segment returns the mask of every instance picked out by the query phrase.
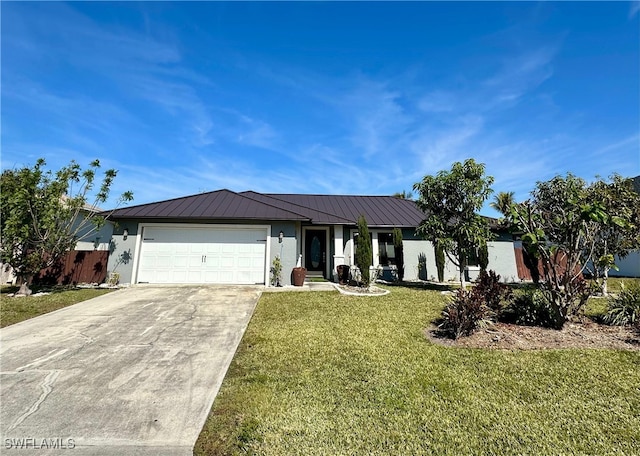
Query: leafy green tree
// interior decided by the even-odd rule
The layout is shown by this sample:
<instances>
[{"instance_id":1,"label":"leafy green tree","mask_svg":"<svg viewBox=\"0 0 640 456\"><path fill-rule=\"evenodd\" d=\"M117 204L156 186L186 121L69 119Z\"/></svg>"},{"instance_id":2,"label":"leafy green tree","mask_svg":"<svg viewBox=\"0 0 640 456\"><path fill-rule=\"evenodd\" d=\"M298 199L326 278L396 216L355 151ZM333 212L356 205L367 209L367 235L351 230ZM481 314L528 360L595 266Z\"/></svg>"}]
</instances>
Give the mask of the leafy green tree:
<instances>
[{"instance_id":1,"label":"leafy green tree","mask_svg":"<svg viewBox=\"0 0 640 456\"><path fill-rule=\"evenodd\" d=\"M413 186L418 195L417 206L428 215L417 229L417 233L434 244L440 243L448 258L458 267L461 285L466 287L464 274L468 256L481 245L493 238L487 221L477 213L492 191L493 177L485 175L485 166L468 158L464 163L455 162L450 171L441 171L435 176L428 175Z\"/></svg>"},{"instance_id":2,"label":"leafy green tree","mask_svg":"<svg viewBox=\"0 0 640 456\"><path fill-rule=\"evenodd\" d=\"M395 255L398 278L399 281L403 281L404 277L404 258L403 241L402 230L399 228L394 228L393 232L393 236L394 250Z\"/></svg>"},{"instance_id":3,"label":"leafy green tree","mask_svg":"<svg viewBox=\"0 0 640 456\"><path fill-rule=\"evenodd\" d=\"M356 264L360 270L361 276L361 283L363 287L368 287L370 283L370 267L372 264L372 245L367 222L365 217L361 215L358 220L357 226L358 228L358 235L356 244L355 261Z\"/></svg>"},{"instance_id":4,"label":"leafy green tree","mask_svg":"<svg viewBox=\"0 0 640 456\"><path fill-rule=\"evenodd\" d=\"M582 277L582 273L603 238L603 234L615 226L626 226L626 219L617 214L600 201L596 200L584 180L569 173L565 176L557 176L547 182L538 182L528 201L512 206L510 218L515 228L523 233L522 238L523 246L531 256L540 260L544 274L541 284L541 290L552 311L556 327L561 328L567 319L577 314L588 299L589 291Z\"/></svg>"},{"instance_id":5,"label":"leafy green tree","mask_svg":"<svg viewBox=\"0 0 640 456\"><path fill-rule=\"evenodd\" d=\"M99 187L95 189L96 177L100 164L98 160L93 161L85 171L74 161L56 172L44 171L45 159L39 159L34 166L4 171L0 177L0 197L2 241L0 248L0 259L13 267L20 287L20 294L30 294L29 286L35 274L41 270L54 264L68 251L74 248L79 238L89 235L104 224L109 214L103 215L97 206L107 201L109 192L117 173L114 169L106 170ZM132 192L125 192L119 198L118 205L133 199Z\"/></svg>"},{"instance_id":6,"label":"leafy green tree","mask_svg":"<svg viewBox=\"0 0 640 456\"><path fill-rule=\"evenodd\" d=\"M640 195L635 191L632 179L624 178L617 174L613 174L608 182L600 178L587 189L589 201L596 202L602 214L600 219L599 230L595 233L596 238L587 263L587 268L600 285L604 295L607 296L607 282L609 270L618 269L615 263L615 258L625 258L631 251L640 247Z\"/></svg>"}]
</instances>

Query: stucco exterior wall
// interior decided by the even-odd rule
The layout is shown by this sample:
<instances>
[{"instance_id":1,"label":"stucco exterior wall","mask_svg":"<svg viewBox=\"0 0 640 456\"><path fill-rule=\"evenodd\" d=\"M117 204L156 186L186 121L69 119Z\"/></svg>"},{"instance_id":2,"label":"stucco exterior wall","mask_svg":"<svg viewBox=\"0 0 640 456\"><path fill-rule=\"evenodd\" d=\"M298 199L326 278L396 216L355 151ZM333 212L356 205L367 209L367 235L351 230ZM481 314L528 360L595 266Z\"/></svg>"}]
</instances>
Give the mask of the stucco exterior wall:
<instances>
[{"instance_id":1,"label":"stucco exterior wall","mask_svg":"<svg viewBox=\"0 0 640 456\"><path fill-rule=\"evenodd\" d=\"M501 281L506 282L519 282L513 242L509 241L493 241L488 243L488 248L489 258L488 269L494 271L501 276Z\"/></svg>"},{"instance_id":2,"label":"stucco exterior wall","mask_svg":"<svg viewBox=\"0 0 640 456\"><path fill-rule=\"evenodd\" d=\"M135 253L138 222L129 220L122 220L118 222L118 227L114 228L109 248L110 252L107 268L107 277L109 277L109 273L116 272L120 274L120 284L131 284L133 272L133 260ZM122 233L125 228L129 231L126 241Z\"/></svg>"},{"instance_id":3,"label":"stucco exterior wall","mask_svg":"<svg viewBox=\"0 0 640 456\"><path fill-rule=\"evenodd\" d=\"M405 280L426 280L437 281L438 276L435 258L435 251L432 243L423 239L415 238L411 239L404 239ZM457 267L445 257L444 281L457 280L459 279Z\"/></svg>"},{"instance_id":4,"label":"stucco exterior wall","mask_svg":"<svg viewBox=\"0 0 640 456\"><path fill-rule=\"evenodd\" d=\"M111 237L109 261L107 267L108 273L115 272L120 273L120 284L131 284L132 282L135 255L139 220L118 220L118 228L115 228ZM282 285L291 285L291 273L296 264L298 253L297 231L295 222L262 222L261 225L270 224L271 226L268 264L267 269L268 275L267 282L268 286L271 277L270 270L272 262L276 255L280 255L283 266L282 275ZM283 242L279 243L279 234L282 230L284 234ZM123 231L126 227L129 236L124 240ZM214 227L219 224L210 224Z\"/></svg>"},{"instance_id":5,"label":"stucco exterior wall","mask_svg":"<svg viewBox=\"0 0 640 456\"><path fill-rule=\"evenodd\" d=\"M282 286L291 285L291 277L292 271L296 264L298 256L298 245L296 224L292 222L288 223L281 223L275 222L271 224L271 243L269 265L270 272L273 260L276 256L280 256L282 264ZM284 235L283 242L279 243L279 234L281 230ZM271 280L271 274L269 273L269 283L266 285L269 285Z\"/></svg>"},{"instance_id":6,"label":"stucco exterior wall","mask_svg":"<svg viewBox=\"0 0 640 456\"><path fill-rule=\"evenodd\" d=\"M640 249L632 252L626 257L622 259L616 257L615 262L619 269L618 271L612 270L609 271L609 276L618 277L640 277Z\"/></svg>"},{"instance_id":7,"label":"stucco exterior wall","mask_svg":"<svg viewBox=\"0 0 640 456\"><path fill-rule=\"evenodd\" d=\"M107 221L99 230L95 231L89 226L77 234L79 239L74 250L86 251L101 250L108 250L109 248L114 226L112 222Z\"/></svg>"}]
</instances>

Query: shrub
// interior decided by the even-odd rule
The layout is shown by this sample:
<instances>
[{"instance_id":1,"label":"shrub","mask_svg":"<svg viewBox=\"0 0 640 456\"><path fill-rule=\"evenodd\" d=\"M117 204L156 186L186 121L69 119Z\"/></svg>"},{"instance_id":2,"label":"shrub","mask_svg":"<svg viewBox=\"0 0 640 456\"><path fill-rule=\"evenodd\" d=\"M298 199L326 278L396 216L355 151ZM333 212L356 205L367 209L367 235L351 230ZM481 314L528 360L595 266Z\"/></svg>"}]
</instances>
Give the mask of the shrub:
<instances>
[{"instance_id":1,"label":"shrub","mask_svg":"<svg viewBox=\"0 0 640 456\"><path fill-rule=\"evenodd\" d=\"M462 336L470 335L479 328L484 327L492 323L495 313L486 304L484 300L478 293L474 293L473 290L469 291L460 288L452 300L443 311L441 321L439 328L445 335L457 339Z\"/></svg>"},{"instance_id":2,"label":"shrub","mask_svg":"<svg viewBox=\"0 0 640 456\"><path fill-rule=\"evenodd\" d=\"M360 268L361 284L364 287L368 287L370 283L370 271L369 269L372 264L372 247L367 222L364 216L362 214L358 220L357 227L358 225L358 235L356 243L355 260L356 265Z\"/></svg>"},{"instance_id":3,"label":"shrub","mask_svg":"<svg viewBox=\"0 0 640 456\"><path fill-rule=\"evenodd\" d=\"M396 260L396 264L399 282L404 280L404 260L403 241L402 230L399 228L394 228L393 233L394 252Z\"/></svg>"},{"instance_id":4,"label":"shrub","mask_svg":"<svg viewBox=\"0 0 640 456\"><path fill-rule=\"evenodd\" d=\"M548 303L540 290L528 288L516 290L512 293L509 302L502 310L499 320L520 325L550 327L556 327L556 318L554 318L552 308Z\"/></svg>"},{"instance_id":5,"label":"shrub","mask_svg":"<svg viewBox=\"0 0 640 456\"><path fill-rule=\"evenodd\" d=\"M623 290L616 295L613 295L608 298L608 310L602 320L607 324L619 326L633 325L640 330L640 286L636 284L626 287L622 284Z\"/></svg>"},{"instance_id":6,"label":"shrub","mask_svg":"<svg viewBox=\"0 0 640 456\"><path fill-rule=\"evenodd\" d=\"M481 270L476 284L472 290L472 293L478 295L478 299L482 299L489 308L497 314L501 312L504 302L509 299L511 293L508 287L504 284L500 282L500 275L498 275L492 270L487 271Z\"/></svg>"},{"instance_id":7,"label":"shrub","mask_svg":"<svg viewBox=\"0 0 640 456\"><path fill-rule=\"evenodd\" d=\"M435 249L435 257L438 279L441 284L444 280L445 257L444 248L440 242L436 242Z\"/></svg>"},{"instance_id":8,"label":"shrub","mask_svg":"<svg viewBox=\"0 0 640 456\"><path fill-rule=\"evenodd\" d=\"M477 252L478 262L479 267L480 265L481 271L486 271L489 263L489 259L488 246L486 242L483 242L478 248Z\"/></svg>"},{"instance_id":9,"label":"shrub","mask_svg":"<svg viewBox=\"0 0 640 456\"><path fill-rule=\"evenodd\" d=\"M272 265L270 269L271 277L271 286L281 286L282 274L282 264L279 256L277 254L272 261Z\"/></svg>"}]
</instances>

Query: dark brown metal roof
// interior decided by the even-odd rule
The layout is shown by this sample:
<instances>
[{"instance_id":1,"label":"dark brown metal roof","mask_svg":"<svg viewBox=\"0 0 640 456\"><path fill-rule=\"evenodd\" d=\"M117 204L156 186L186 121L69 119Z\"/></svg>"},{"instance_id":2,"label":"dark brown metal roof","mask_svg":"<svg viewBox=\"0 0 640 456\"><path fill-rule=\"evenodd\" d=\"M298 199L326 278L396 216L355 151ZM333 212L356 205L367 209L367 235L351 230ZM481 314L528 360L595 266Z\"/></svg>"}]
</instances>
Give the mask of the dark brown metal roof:
<instances>
[{"instance_id":1,"label":"dark brown metal roof","mask_svg":"<svg viewBox=\"0 0 640 456\"><path fill-rule=\"evenodd\" d=\"M153 203L144 204L115 210L110 217L114 219L130 218L153 219L203 219L264 220L293 220L306 221L308 217L288 210L255 200L225 189L221 190L189 196Z\"/></svg>"},{"instance_id":2,"label":"dark brown metal roof","mask_svg":"<svg viewBox=\"0 0 640 456\"><path fill-rule=\"evenodd\" d=\"M306 206L282 199L278 198L279 195L270 195L262 194L252 191L241 192L240 194L262 202L268 203L297 213L303 214L308 218L315 223L334 224L349 224L353 223L350 219L344 218L331 213L322 211L315 208Z\"/></svg>"},{"instance_id":3,"label":"dark brown metal roof","mask_svg":"<svg viewBox=\"0 0 640 456\"><path fill-rule=\"evenodd\" d=\"M208 220L221 219L246 220L279 220L306 221L315 224L356 224L360 215L364 215L369 226L402 227L417 227L425 217L413 201L387 196L314 195L296 194L263 194L251 191L236 193L227 189L158 202L118 209L110 216L114 219L130 218L149 219L165 219Z\"/></svg>"},{"instance_id":4,"label":"dark brown metal roof","mask_svg":"<svg viewBox=\"0 0 640 456\"><path fill-rule=\"evenodd\" d=\"M291 194L263 194L265 196L301 207L305 207L318 212L312 218L313 224L344 224L346 220L351 224L356 224L360 215L364 215L369 226L402 227L416 227L424 220L425 214L418 209L414 201L388 196L321 195Z\"/></svg>"}]
</instances>

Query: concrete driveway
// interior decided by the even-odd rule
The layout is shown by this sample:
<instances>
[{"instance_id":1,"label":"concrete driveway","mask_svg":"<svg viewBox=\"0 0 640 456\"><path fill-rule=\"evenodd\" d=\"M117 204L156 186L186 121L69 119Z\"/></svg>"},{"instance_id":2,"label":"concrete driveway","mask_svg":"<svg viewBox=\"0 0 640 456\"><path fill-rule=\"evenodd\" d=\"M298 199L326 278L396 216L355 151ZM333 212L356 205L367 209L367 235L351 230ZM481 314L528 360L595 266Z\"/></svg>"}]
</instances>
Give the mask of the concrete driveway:
<instances>
[{"instance_id":1,"label":"concrete driveway","mask_svg":"<svg viewBox=\"0 0 640 456\"><path fill-rule=\"evenodd\" d=\"M144 286L120 290L0 330L0 437L0 453L14 454L20 445L31 453L35 447L38 454L145 455L190 455L234 354L253 312L262 288L229 286L159 287Z\"/></svg>"}]
</instances>

